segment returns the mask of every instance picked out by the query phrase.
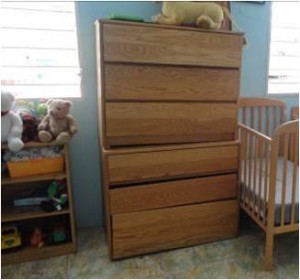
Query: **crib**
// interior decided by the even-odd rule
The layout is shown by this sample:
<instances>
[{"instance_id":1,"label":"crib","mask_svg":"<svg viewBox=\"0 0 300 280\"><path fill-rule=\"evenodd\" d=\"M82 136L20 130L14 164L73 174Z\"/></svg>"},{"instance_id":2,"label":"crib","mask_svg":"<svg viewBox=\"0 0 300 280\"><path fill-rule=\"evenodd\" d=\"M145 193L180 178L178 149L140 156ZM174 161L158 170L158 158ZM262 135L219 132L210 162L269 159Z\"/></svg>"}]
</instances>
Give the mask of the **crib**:
<instances>
[{"instance_id":1,"label":"crib","mask_svg":"<svg viewBox=\"0 0 300 280\"><path fill-rule=\"evenodd\" d=\"M298 166L299 134L299 120L295 120L286 122L286 107L285 103L279 100L266 98L241 98L239 101L239 119L241 120L238 126L238 131L240 142L239 202L241 207L258 225L265 233L266 237L264 265L266 270L271 270L273 266L273 250L274 236L278 234L295 231L299 230L299 201Z\"/></svg>"}]
</instances>

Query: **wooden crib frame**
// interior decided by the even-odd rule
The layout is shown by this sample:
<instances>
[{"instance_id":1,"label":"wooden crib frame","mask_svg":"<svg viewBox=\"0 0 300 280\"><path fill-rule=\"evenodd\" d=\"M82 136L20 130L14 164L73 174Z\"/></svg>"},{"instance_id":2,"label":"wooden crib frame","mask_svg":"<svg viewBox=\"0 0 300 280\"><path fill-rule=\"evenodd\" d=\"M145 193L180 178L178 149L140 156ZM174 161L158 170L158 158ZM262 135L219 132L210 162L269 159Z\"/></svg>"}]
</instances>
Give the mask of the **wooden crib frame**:
<instances>
[{"instance_id":1,"label":"wooden crib frame","mask_svg":"<svg viewBox=\"0 0 300 280\"><path fill-rule=\"evenodd\" d=\"M260 227L265 232L266 236L265 255L264 264L266 270L271 270L273 266L273 250L274 236L277 234L295 231L299 231L299 223L295 219L296 199L295 195L296 191L299 141L299 120L294 120L286 123L286 108L285 103L279 100L264 98L240 98L239 103L242 123L238 124L238 131L241 143L240 148L240 165L239 180L240 184L239 193L239 202L241 207ZM283 172L280 213L280 224L275 224L275 205L277 165L279 155L283 161ZM285 222L285 204L287 184L287 169L288 159L293 160L292 179L290 221ZM249 182L250 190L246 187L242 190L242 182ZM289 148L291 144L291 139L294 147L292 157ZM262 172L263 164L266 172ZM266 187L262 189L262 182ZM255 190L251 193L251 186Z\"/></svg>"}]
</instances>

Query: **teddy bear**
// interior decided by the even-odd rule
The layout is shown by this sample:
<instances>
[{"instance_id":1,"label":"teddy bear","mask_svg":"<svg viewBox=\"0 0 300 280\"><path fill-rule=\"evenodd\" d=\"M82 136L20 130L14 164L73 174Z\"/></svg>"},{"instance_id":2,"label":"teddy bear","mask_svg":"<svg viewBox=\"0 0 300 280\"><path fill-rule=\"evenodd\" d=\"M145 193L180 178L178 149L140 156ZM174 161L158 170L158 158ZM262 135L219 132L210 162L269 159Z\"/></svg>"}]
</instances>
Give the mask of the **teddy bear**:
<instances>
[{"instance_id":1,"label":"teddy bear","mask_svg":"<svg viewBox=\"0 0 300 280\"><path fill-rule=\"evenodd\" d=\"M230 13L223 7L222 7L216 3L210 2L206 2L170 1L164 1L162 5L162 14L159 14L152 17L152 21L161 24L176 25L193 24L199 27L209 29L220 29L224 16L223 10L226 14Z\"/></svg>"},{"instance_id":2,"label":"teddy bear","mask_svg":"<svg viewBox=\"0 0 300 280\"><path fill-rule=\"evenodd\" d=\"M9 92L5 92L1 91L1 143L7 142L9 150L16 152L22 149L24 145L21 139L23 130L23 125L21 117L15 113L11 110L14 104L15 99L14 95Z\"/></svg>"},{"instance_id":3,"label":"teddy bear","mask_svg":"<svg viewBox=\"0 0 300 280\"><path fill-rule=\"evenodd\" d=\"M42 120L38 127L38 135L41 142L49 142L54 140L65 143L78 131L78 127L75 119L69 113L72 103L68 100L56 99L51 99L47 101L47 114Z\"/></svg>"}]
</instances>

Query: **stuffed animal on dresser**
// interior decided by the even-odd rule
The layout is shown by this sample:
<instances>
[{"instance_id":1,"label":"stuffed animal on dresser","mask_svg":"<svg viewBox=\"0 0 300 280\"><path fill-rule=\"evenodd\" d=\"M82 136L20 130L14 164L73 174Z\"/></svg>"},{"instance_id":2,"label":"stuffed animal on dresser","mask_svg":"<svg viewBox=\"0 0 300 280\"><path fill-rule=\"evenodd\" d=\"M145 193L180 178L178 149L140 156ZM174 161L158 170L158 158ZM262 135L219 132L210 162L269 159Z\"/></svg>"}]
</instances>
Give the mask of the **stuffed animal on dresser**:
<instances>
[{"instance_id":1,"label":"stuffed animal on dresser","mask_svg":"<svg viewBox=\"0 0 300 280\"><path fill-rule=\"evenodd\" d=\"M55 140L59 142L67 142L74 134L78 132L78 127L75 119L69 113L72 103L70 101L58 99L52 99L47 102L47 114L42 120L38 127L38 131L39 131L38 135L41 142L49 142Z\"/></svg>"},{"instance_id":2,"label":"stuffed animal on dresser","mask_svg":"<svg viewBox=\"0 0 300 280\"><path fill-rule=\"evenodd\" d=\"M23 130L23 125L21 117L15 113L11 110L14 104L15 99L14 95L8 92L1 92L1 142L3 143L7 142L9 150L16 152L22 149L24 145L21 139L22 134Z\"/></svg>"},{"instance_id":3,"label":"stuffed animal on dresser","mask_svg":"<svg viewBox=\"0 0 300 280\"><path fill-rule=\"evenodd\" d=\"M224 16L224 11L228 15L229 11L222 7L216 3L210 2L190 2L180 1L176 2L170 1L164 1L162 5L162 14L159 14L152 17L152 21L160 24L175 25L179 25L192 24L202 28L211 29L220 29Z\"/></svg>"}]
</instances>

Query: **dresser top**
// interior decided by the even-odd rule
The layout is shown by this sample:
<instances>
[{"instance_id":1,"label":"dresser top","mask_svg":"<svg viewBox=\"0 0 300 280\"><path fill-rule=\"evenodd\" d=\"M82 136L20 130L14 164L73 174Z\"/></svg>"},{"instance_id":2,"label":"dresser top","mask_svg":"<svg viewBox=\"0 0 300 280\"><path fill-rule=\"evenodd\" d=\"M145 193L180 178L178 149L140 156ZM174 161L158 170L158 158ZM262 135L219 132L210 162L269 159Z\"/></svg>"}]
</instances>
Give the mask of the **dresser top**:
<instances>
[{"instance_id":1,"label":"dresser top","mask_svg":"<svg viewBox=\"0 0 300 280\"><path fill-rule=\"evenodd\" d=\"M151 22L145 23L135 22L131 21L111 20L104 19L100 19L95 22L95 24L110 24L126 26L143 27L153 28L170 29L180 30L195 31L199 32L216 33L235 35L239 35L240 36L244 34L245 33L239 32L235 32L227 30L216 30L202 29L197 27L183 26L164 25L152 23Z\"/></svg>"}]
</instances>

